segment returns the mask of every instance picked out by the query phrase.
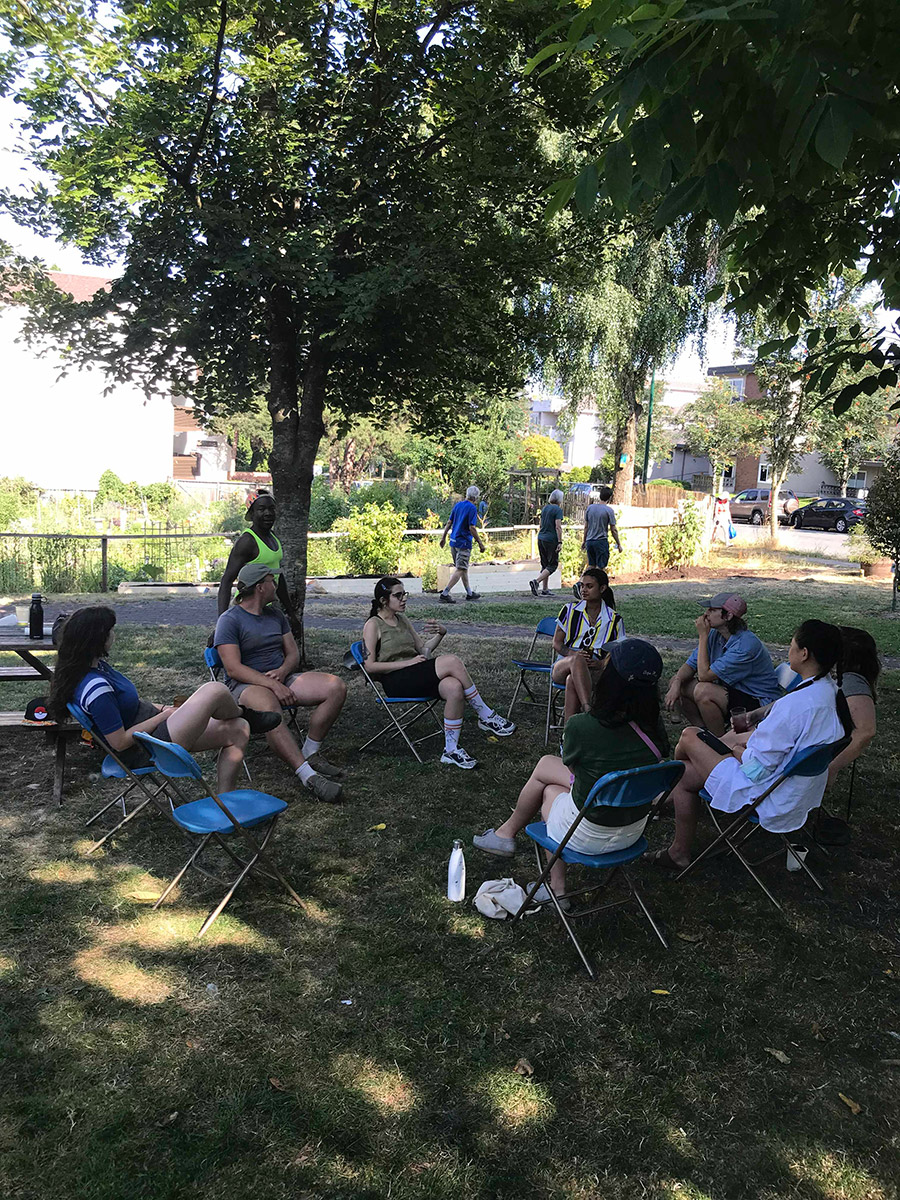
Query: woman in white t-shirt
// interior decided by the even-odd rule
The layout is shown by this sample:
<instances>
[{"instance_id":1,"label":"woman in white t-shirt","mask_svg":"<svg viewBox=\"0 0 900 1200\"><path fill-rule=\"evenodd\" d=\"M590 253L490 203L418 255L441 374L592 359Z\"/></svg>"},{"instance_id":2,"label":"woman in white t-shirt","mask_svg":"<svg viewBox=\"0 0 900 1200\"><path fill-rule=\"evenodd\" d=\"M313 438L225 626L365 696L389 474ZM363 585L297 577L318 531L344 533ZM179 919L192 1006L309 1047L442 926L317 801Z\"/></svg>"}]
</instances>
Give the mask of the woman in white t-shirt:
<instances>
[{"instance_id":1,"label":"woman in white t-shirt","mask_svg":"<svg viewBox=\"0 0 900 1200\"><path fill-rule=\"evenodd\" d=\"M702 789L710 795L712 807L724 813L736 813L753 802L800 751L819 745L835 743L853 730L852 719L841 686L842 637L839 627L811 619L797 628L789 649L789 663L803 682L774 703L768 714L751 733L727 735L730 752L726 757L699 737L701 730L691 726L683 732L674 756L686 763L685 773L673 791L676 827L672 845L649 856L658 867L681 870L690 862L701 802L698 795ZM774 832L789 832L802 827L809 811L821 804L828 771L814 777L792 776L780 784L757 810L762 827ZM829 674L836 667L838 674L837 690Z\"/></svg>"}]
</instances>

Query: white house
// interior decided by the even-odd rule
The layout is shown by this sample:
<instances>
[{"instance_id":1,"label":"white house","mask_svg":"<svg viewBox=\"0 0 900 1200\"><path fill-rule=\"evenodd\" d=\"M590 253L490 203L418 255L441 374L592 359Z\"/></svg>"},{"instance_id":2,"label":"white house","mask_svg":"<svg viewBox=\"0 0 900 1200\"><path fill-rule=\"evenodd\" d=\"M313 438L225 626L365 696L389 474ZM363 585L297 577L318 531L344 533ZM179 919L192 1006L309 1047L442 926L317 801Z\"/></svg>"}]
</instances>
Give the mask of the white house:
<instances>
[{"instance_id":1,"label":"white house","mask_svg":"<svg viewBox=\"0 0 900 1200\"><path fill-rule=\"evenodd\" d=\"M0 310L0 356L4 374L3 437L0 441L0 476L20 476L46 490L93 492L107 467L124 480L145 484L174 479L216 484L227 479L234 460L226 438L201 430L190 411L168 396L148 393L132 383L111 385L101 370L70 370L66 375L63 357L53 348L42 354L20 340L24 315L13 303ZM77 301L87 300L109 281L103 277L50 273L50 278Z\"/></svg>"}]
</instances>

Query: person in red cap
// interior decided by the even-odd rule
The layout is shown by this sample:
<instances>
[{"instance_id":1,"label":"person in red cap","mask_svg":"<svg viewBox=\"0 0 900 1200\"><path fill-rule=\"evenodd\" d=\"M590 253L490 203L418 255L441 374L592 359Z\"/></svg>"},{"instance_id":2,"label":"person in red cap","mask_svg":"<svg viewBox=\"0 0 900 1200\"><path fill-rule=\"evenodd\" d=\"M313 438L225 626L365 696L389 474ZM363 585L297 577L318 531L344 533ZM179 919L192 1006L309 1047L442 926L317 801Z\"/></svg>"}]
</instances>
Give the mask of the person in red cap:
<instances>
[{"instance_id":1,"label":"person in red cap","mask_svg":"<svg viewBox=\"0 0 900 1200\"><path fill-rule=\"evenodd\" d=\"M741 709L750 712L778 698L781 692L769 653L758 637L748 629L743 619L748 606L739 594L724 592L699 602L705 610L696 620L698 646L672 679L665 697L665 705L670 711L680 707L690 725L701 725L717 736L722 735L732 710Z\"/></svg>"}]
</instances>

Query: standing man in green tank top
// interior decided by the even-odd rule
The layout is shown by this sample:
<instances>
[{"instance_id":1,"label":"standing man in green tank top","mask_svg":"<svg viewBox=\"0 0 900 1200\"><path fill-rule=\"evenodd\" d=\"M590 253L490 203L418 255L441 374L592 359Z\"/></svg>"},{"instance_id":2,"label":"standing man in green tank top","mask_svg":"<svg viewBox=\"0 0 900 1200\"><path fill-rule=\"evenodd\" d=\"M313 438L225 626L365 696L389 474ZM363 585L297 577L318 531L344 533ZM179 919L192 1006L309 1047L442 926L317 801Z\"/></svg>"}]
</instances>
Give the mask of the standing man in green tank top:
<instances>
[{"instance_id":1,"label":"standing man in green tank top","mask_svg":"<svg viewBox=\"0 0 900 1200\"><path fill-rule=\"evenodd\" d=\"M282 546L273 529L277 514L275 502L271 494L261 489L248 497L247 518L250 522L250 529L242 534L234 544L223 572L218 594L218 617L227 611L231 605L232 591L239 572L245 566L251 563L259 563L270 568L276 579L276 596L295 634L298 623L290 598L286 581L281 569L282 557Z\"/></svg>"}]
</instances>

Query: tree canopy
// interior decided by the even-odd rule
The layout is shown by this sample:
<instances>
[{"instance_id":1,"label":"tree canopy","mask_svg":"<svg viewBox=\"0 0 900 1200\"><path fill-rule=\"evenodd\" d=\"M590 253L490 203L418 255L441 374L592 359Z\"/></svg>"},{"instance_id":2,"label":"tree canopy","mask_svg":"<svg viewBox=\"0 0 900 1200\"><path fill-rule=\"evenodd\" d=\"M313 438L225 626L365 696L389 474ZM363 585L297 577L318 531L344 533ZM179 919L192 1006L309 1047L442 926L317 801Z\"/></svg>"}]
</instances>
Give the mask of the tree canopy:
<instances>
[{"instance_id":1,"label":"tree canopy","mask_svg":"<svg viewBox=\"0 0 900 1200\"><path fill-rule=\"evenodd\" d=\"M590 105L604 116L591 158L576 175L557 181L550 205L552 212L573 201L583 211L607 196L623 215L650 213L658 229L689 216L719 223L730 258L729 307L740 314L764 308L793 335L810 316L806 295L830 275L865 263L866 279L881 285L888 305L900 307L898 152L900 148L900 94L896 86L896 64L900 55L900 10L897 5L824 0L737 0L713 7L701 0L594 0L564 8L564 19L545 32L545 43L531 61L531 70L549 71L573 57L585 59L601 85L592 90ZM894 335L887 330L874 349L871 375L893 368L898 352ZM858 348L830 341L819 348L815 362L827 368ZM839 403L848 405L857 391L839 393Z\"/></svg>"},{"instance_id":2,"label":"tree canopy","mask_svg":"<svg viewBox=\"0 0 900 1200\"><path fill-rule=\"evenodd\" d=\"M0 90L24 104L28 154L44 179L29 194L5 193L2 205L21 223L77 244L92 263L123 262L122 274L85 304L75 304L35 272L25 297L33 304L32 331L64 342L73 363L100 363L113 378L132 378L149 388L172 387L211 414L244 410L265 394L274 431L270 464L280 505L287 574L302 586L310 484L326 408L349 419L374 415L385 424L402 405L422 431L462 427L478 410L466 397L522 386L534 316L517 303L554 247L554 233L543 221L537 195L559 169L546 128L574 111L569 81L523 85L522 67L549 12L543 0L487 0L475 6L393 0L368 5L252 0L202 5L146 0L112 3L99 14L89 0L73 0L48 19L26 5L0 3L0 29L10 42L0 68Z\"/></svg>"}]
</instances>

